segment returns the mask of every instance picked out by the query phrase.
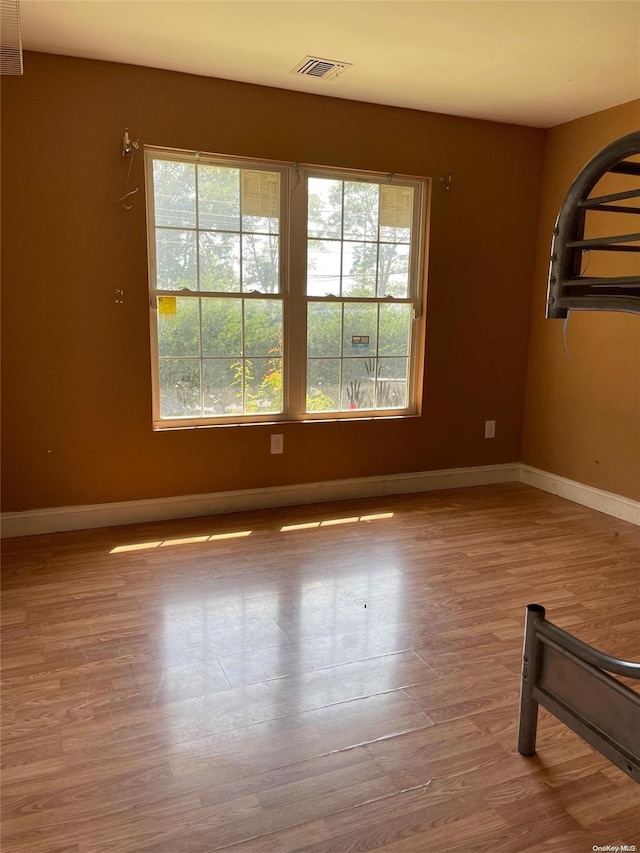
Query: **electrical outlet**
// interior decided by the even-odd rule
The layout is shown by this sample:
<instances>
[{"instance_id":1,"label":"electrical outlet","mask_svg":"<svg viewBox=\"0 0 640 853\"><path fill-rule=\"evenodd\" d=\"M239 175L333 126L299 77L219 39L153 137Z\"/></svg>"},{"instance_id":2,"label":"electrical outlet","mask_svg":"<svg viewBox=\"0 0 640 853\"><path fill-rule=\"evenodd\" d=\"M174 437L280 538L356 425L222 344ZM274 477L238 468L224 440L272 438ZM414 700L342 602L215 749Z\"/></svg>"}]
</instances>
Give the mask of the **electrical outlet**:
<instances>
[{"instance_id":1,"label":"electrical outlet","mask_svg":"<svg viewBox=\"0 0 640 853\"><path fill-rule=\"evenodd\" d=\"M485 439L491 439L495 438L496 430L496 420L485 420Z\"/></svg>"},{"instance_id":2,"label":"electrical outlet","mask_svg":"<svg viewBox=\"0 0 640 853\"><path fill-rule=\"evenodd\" d=\"M271 434L271 454L283 454L283 434Z\"/></svg>"}]
</instances>

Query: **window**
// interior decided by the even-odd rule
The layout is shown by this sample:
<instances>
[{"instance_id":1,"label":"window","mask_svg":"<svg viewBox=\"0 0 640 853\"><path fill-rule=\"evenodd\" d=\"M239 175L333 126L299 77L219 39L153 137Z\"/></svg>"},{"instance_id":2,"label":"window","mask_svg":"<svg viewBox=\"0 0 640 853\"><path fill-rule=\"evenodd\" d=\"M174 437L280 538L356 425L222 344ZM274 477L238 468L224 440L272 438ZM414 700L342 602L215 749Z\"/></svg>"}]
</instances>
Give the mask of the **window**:
<instances>
[{"instance_id":1,"label":"window","mask_svg":"<svg viewBox=\"0 0 640 853\"><path fill-rule=\"evenodd\" d=\"M421 180L149 149L145 151L148 206L154 423L156 429L212 424L408 415L417 413L423 286L423 245L427 183Z\"/></svg>"}]
</instances>

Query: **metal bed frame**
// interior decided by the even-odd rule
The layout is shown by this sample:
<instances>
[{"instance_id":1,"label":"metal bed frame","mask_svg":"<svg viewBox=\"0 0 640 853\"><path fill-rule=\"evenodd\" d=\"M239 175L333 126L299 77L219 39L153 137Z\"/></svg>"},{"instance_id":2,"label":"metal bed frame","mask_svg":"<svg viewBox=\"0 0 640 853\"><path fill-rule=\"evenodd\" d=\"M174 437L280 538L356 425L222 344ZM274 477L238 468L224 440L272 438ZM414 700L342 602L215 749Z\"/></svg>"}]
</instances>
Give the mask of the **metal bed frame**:
<instances>
[{"instance_id":1,"label":"metal bed frame","mask_svg":"<svg viewBox=\"0 0 640 853\"><path fill-rule=\"evenodd\" d=\"M531 603L526 610L518 741L518 751L525 756L535 755L538 709L540 704L637 782L640 782L640 695L608 673L640 680L640 664L617 659L597 650L546 620L544 607Z\"/></svg>"},{"instance_id":2,"label":"metal bed frame","mask_svg":"<svg viewBox=\"0 0 640 853\"><path fill-rule=\"evenodd\" d=\"M636 131L609 144L594 156L584 167L571 185L556 221L553 236L548 284L546 315L548 319L565 318L569 310L623 311L640 314L640 275L595 277L581 274L582 256L584 251L640 253L640 232L585 239L585 225L588 212L640 215L640 206L629 204L630 200L640 198L640 186L620 192L594 197L590 194L600 179L609 172L640 178L640 162L630 159L640 153L640 131Z\"/></svg>"}]
</instances>

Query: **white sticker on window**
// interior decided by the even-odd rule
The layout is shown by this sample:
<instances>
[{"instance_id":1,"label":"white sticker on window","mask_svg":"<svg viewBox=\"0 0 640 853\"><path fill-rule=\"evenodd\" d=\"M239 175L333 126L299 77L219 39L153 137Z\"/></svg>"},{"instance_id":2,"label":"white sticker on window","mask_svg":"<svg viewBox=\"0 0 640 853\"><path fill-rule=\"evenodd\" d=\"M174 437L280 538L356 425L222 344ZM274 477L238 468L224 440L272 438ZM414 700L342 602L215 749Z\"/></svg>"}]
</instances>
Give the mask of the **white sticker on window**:
<instances>
[{"instance_id":1,"label":"white sticker on window","mask_svg":"<svg viewBox=\"0 0 640 853\"><path fill-rule=\"evenodd\" d=\"M387 185L382 184L380 188L379 203L379 223L381 227L410 228L412 219L413 195L413 188Z\"/></svg>"},{"instance_id":2,"label":"white sticker on window","mask_svg":"<svg viewBox=\"0 0 640 853\"><path fill-rule=\"evenodd\" d=\"M369 348L370 342L370 335L351 335L351 344L353 349L365 349Z\"/></svg>"},{"instance_id":3,"label":"white sticker on window","mask_svg":"<svg viewBox=\"0 0 640 853\"><path fill-rule=\"evenodd\" d=\"M278 173L248 170L242 170L241 193L242 214L248 216L270 217L279 218L280 196L280 177Z\"/></svg>"}]
</instances>

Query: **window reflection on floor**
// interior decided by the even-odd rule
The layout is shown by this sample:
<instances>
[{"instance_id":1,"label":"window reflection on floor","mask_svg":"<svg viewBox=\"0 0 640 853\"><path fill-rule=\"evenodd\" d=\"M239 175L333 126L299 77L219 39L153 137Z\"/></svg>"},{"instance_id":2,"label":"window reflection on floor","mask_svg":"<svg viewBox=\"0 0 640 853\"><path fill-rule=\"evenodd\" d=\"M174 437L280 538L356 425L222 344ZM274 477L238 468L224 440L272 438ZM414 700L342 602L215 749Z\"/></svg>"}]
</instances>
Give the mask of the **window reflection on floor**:
<instances>
[{"instance_id":1,"label":"window reflection on floor","mask_svg":"<svg viewBox=\"0 0 640 853\"><path fill-rule=\"evenodd\" d=\"M161 690L165 701L171 701L173 691L180 685L167 721L173 741L209 735L398 688L394 675L398 656L393 654L393 628L399 620L404 576L388 564L369 568L340 566L314 570L314 578L306 576L303 584L284 581L280 591L264 595L213 593L202 600L168 602L164 605L161 638L163 666L168 668Z\"/></svg>"}]
</instances>

